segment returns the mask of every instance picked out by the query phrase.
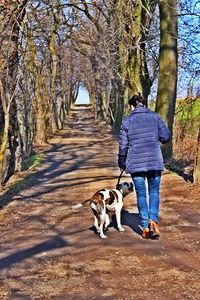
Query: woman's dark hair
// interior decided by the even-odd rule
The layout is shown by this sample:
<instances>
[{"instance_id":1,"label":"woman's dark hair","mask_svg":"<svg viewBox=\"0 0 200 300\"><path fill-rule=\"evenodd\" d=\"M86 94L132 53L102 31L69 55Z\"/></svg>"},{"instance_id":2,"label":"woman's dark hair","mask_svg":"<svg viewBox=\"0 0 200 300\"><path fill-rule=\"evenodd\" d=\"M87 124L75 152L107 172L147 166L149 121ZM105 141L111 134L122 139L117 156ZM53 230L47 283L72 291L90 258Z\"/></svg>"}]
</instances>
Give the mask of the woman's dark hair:
<instances>
[{"instance_id":1,"label":"woman's dark hair","mask_svg":"<svg viewBox=\"0 0 200 300\"><path fill-rule=\"evenodd\" d=\"M128 104L134 106L135 108L139 106L145 106L146 104L146 100L142 97L141 93L139 93L134 95L128 100Z\"/></svg>"}]
</instances>

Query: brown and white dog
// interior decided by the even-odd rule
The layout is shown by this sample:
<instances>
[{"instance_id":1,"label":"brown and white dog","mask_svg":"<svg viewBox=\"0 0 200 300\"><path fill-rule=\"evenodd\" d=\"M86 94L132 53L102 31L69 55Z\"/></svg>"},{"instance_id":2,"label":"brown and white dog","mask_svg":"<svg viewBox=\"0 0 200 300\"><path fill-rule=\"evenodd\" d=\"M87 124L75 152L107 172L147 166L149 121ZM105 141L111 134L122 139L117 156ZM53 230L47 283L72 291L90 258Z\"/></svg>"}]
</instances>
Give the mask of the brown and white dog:
<instances>
[{"instance_id":1,"label":"brown and white dog","mask_svg":"<svg viewBox=\"0 0 200 300\"><path fill-rule=\"evenodd\" d=\"M133 187L133 183L123 182L125 183L118 184L117 189L107 190L109 189L103 189L98 191L89 199L85 201L81 204L76 205L72 208L78 208L84 205L85 203L90 202L90 205L94 215L94 225L101 238L107 238L107 237L104 233L105 229L106 230L110 223L109 212L114 212L116 216L117 226L119 231L124 231L124 229L121 224L121 212L123 205L123 201L125 197L126 196L134 190Z\"/></svg>"}]
</instances>

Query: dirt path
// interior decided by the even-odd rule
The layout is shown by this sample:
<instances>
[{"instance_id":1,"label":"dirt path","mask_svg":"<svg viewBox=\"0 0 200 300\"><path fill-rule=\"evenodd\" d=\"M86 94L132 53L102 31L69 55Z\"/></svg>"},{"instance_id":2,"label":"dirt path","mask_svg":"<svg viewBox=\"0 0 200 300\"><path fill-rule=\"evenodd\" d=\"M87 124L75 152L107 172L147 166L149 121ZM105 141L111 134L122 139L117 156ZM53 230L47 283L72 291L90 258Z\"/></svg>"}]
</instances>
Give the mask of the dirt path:
<instances>
[{"instance_id":1,"label":"dirt path","mask_svg":"<svg viewBox=\"0 0 200 300\"><path fill-rule=\"evenodd\" d=\"M74 212L69 206L90 197L94 191L104 187L110 188L115 186L119 171L117 167L117 155L118 145L105 125L94 121L92 113L85 107L75 107L69 118L69 127L50 141L50 146L43 150L46 154L43 165L37 169L21 190L10 199L10 203L3 207L0 212L1 237L0 252L0 299L64 299L69 300L88 299L106 299L120 300L124 299L147 300L200 299L200 228L199 197L200 191L176 175L166 171L163 176L161 193L162 197L160 220L161 237L159 241L147 241L141 239L140 232L138 225L139 221L136 206L135 194L129 195L125 202L125 206L122 216L125 232L121 233L116 230L114 221L108 232L108 239L102 240L94 232L92 227L93 219L89 206Z\"/></svg>"}]
</instances>

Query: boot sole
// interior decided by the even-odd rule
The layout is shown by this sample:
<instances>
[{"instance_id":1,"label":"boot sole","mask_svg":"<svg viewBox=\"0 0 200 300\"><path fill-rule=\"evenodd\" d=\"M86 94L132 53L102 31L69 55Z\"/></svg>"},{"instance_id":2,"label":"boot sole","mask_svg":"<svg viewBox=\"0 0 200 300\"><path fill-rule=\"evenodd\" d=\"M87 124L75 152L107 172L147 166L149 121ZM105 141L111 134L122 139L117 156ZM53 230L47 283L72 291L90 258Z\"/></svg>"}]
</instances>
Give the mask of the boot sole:
<instances>
[{"instance_id":1,"label":"boot sole","mask_svg":"<svg viewBox=\"0 0 200 300\"><path fill-rule=\"evenodd\" d=\"M149 238L152 239L158 239L160 236L161 235L154 232L155 231L150 231L149 234Z\"/></svg>"},{"instance_id":2,"label":"boot sole","mask_svg":"<svg viewBox=\"0 0 200 300\"><path fill-rule=\"evenodd\" d=\"M158 239L160 237L160 233L156 232L154 228L154 226L155 225L151 224L149 226L149 238L152 239Z\"/></svg>"}]
</instances>

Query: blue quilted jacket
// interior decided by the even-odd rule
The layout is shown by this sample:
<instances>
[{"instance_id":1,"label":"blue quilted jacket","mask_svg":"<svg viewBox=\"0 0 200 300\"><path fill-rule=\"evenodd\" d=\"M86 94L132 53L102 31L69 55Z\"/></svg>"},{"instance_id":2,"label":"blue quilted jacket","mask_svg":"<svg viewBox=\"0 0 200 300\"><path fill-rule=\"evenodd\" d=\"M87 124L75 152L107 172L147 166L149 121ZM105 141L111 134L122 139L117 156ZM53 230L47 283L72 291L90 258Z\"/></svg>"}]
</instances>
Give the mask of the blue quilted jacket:
<instances>
[{"instance_id":1,"label":"blue quilted jacket","mask_svg":"<svg viewBox=\"0 0 200 300\"><path fill-rule=\"evenodd\" d=\"M164 167L162 154L160 146L160 142L164 144L168 142L170 138L170 133L164 122L160 116L156 113L146 108L142 107L138 107L132 111L129 116L124 119L121 126L119 140L119 156L118 163L119 167L126 170L126 173L131 173L143 171L158 170L163 170Z\"/></svg>"}]
</instances>

